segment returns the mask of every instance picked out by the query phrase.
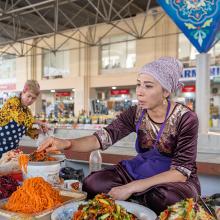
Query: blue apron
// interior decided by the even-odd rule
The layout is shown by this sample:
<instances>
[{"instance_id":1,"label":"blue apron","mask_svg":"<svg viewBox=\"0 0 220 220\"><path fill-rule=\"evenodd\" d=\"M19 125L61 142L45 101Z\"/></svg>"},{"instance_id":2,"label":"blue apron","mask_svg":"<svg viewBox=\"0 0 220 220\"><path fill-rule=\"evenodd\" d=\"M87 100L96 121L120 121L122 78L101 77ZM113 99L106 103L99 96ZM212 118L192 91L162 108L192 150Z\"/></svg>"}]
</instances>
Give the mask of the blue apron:
<instances>
[{"instance_id":1,"label":"blue apron","mask_svg":"<svg viewBox=\"0 0 220 220\"><path fill-rule=\"evenodd\" d=\"M145 114L145 110L143 110L141 115L136 126L137 139L136 140L135 147L138 154L137 156L130 160L125 160L121 161L122 166L126 169L130 176L137 180L137 179L141 179L148 178L150 177L169 170L170 168L171 162L171 158L167 156L161 154L158 150L156 146L163 132L165 125L167 119L169 114L171 104L169 99L168 101L168 105L166 114L165 119L158 132L156 140L152 148L149 150L144 149L139 146L138 137L138 131L141 124L143 118Z\"/></svg>"}]
</instances>

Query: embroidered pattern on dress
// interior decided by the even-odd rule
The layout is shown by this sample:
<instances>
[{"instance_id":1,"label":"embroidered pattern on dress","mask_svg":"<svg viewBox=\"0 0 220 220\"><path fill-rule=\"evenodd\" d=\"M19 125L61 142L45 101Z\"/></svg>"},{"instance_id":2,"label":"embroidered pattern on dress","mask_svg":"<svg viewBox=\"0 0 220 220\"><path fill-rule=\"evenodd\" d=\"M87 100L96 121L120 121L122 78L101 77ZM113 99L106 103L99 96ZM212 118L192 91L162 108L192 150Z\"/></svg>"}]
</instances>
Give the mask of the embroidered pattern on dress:
<instances>
[{"instance_id":1,"label":"embroidered pattern on dress","mask_svg":"<svg viewBox=\"0 0 220 220\"><path fill-rule=\"evenodd\" d=\"M110 136L108 132L103 128L95 132L96 136L97 134L99 138L102 145L101 148L104 150L111 146L112 145L112 141Z\"/></svg>"},{"instance_id":2,"label":"embroidered pattern on dress","mask_svg":"<svg viewBox=\"0 0 220 220\"><path fill-rule=\"evenodd\" d=\"M177 131L176 125L184 114L189 111L189 109L182 105L177 103L172 113L167 120L163 133L157 145L159 151L164 153L171 154L172 152L172 148L169 144L169 138L176 135ZM161 124L155 123L149 118L147 112L144 116L138 132L138 133L140 140L140 146L143 148L150 149L155 141L157 136L157 134L160 128ZM138 106L135 121L137 123L140 116L142 112L142 109Z\"/></svg>"},{"instance_id":3,"label":"embroidered pattern on dress","mask_svg":"<svg viewBox=\"0 0 220 220\"><path fill-rule=\"evenodd\" d=\"M182 174L188 178L190 177L191 173L192 172L188 169L184 167L180 166L176 166L172 165L171 168L171 169L175 169L182 173Z\"/></svg>"}]
</instances>

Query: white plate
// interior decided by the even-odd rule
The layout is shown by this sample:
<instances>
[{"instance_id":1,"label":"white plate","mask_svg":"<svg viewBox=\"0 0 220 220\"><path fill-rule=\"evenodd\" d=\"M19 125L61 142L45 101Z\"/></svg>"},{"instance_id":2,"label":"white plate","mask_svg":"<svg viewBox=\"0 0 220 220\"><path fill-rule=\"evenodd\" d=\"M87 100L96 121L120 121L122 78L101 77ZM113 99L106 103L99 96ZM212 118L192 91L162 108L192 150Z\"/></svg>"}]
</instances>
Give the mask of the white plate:
<instances>
[{"instance_id":1,"label":"white plate","mask_svg":"<svg viewBox=\"0 0 220 220\"><path fill-rule=\"evenodd\" d=\"M129 212L135 215L136 215L139 220L155 220L157 216L156 215L151 209L150 211L150 209L138 204L124 201L116 201L116 203L121 205ZM83 203L81 202L73 202L68 204L67 204L58 208L54 210L51 216L51 220L71 220L73 216L73 214L78 208L79 204Z\"/></svg>"}]
</instances>

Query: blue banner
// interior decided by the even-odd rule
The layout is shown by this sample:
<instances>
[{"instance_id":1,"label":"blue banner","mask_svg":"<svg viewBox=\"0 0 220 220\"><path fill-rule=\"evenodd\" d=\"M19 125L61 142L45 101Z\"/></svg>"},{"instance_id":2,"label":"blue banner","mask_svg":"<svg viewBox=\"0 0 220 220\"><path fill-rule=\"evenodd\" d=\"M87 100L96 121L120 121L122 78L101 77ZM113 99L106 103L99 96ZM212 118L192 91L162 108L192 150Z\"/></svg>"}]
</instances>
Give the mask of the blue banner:
<instances>
[{"instance_id":1,"label":"blue banner","mask_svg":"<svg viewBox=\"0 0 220 220\"><path fill-rule=\"evenodd\" d=\"M204 53L209 51L220 38L220 0L157 0L158 2L164 10L171 18L182 31L189 40L200 53Z\"/></svg>"}]
</instances>

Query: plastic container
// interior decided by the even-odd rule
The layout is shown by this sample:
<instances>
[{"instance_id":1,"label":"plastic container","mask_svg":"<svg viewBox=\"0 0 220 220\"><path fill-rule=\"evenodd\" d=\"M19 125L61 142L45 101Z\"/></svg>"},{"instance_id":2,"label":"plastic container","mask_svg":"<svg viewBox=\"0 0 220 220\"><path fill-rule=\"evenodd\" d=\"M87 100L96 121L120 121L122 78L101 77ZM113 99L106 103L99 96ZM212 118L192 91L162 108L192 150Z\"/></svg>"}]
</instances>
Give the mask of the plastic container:
<instances>
[{"instance_id":1,"label":"plastic container","mask_svg":"<svg viewBox=\"0 0 220 220\"><path fill-rule=\"evenodd\" d=\"M101 154L99 150L94 150L96 151L92 151L90 154L89 161L89 168L90 172L92 172L96 171L101 170L102 166L102 158Z\"/></svg>"},{"instance_id":2,"label":"plastic container","mask_svg":"<svg viewBox=\"0 0 220 220\"><path fill-rule=\"evenodd\" d=\"M38 177L38 176L42 177L47 181L53 185L59 184L60 182L59 175L59 171L61 167L60 163L52 164L45 164L47 163L39 165L35 164L28 164L27 169L27 173L23 172L23 178L25 179L34 177Z\"/></svg>"},{"instance_id":3,"label":"plastic container","mask_svg":"<svg viewBox=\"0 0 220 220\"><path fill-rule=\"evenodd\" d=\"M69 190L76 191L81 190L81 182L80 184L79 180L65 180L64 183L64 188Z\"/></svg>"},{"instance_id":4,"label":"plastic container","mask_svg":"<svg viewBox=\"0 0 220 220\"><path fill-rule=\"evenodd\" d=\"M38 176L42 177L47 181L53 185L61 184L60 183L59 172L61 168L61 162L65 159L65 155L52 155L58 160L54 161L36 162L28 162L27 169L27 173L25 173L22 169L23 173L23 177L24 179Z\"/></svg>"}]
</instances>

